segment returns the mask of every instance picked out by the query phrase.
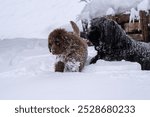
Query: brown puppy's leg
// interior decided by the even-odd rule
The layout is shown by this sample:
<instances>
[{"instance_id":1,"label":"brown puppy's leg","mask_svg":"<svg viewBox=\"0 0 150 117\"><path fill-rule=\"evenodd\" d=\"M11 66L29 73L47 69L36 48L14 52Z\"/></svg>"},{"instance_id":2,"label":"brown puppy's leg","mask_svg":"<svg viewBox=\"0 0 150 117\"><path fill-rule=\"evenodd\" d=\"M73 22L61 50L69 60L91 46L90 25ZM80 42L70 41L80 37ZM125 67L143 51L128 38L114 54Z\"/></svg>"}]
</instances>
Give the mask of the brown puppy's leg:
<instances>
[{"instance_id":1,"label":"brown puppy's leg","mask_svg":"<svg viewBox=\"0 0 150 117\"><path fill-rule=\"evenodd\" d=\"M56 63L55 66L55 72L64 72L64 70L65 64L62 62L60 61Z\"/></svg>"}]
</instances>

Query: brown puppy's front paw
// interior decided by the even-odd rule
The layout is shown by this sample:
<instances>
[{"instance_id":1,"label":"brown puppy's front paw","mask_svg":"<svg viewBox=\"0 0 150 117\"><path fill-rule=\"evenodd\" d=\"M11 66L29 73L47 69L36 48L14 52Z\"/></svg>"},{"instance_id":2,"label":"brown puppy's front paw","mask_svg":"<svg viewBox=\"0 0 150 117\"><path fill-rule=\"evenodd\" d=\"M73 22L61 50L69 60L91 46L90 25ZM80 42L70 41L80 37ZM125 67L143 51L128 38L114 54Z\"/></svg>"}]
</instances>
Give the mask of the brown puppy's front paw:
<instances>
[{"instance_id":1,"label":"brown puppy's front paw","mask_svg":"<svg viewBox=\"0 0 150 117\"><path fill-rule=\"evenodd\" d=\"M62 62L60 61L56 63L55 66L55 72L64 72L64 68L65 64Z\"/></svg>"}]
</instances>

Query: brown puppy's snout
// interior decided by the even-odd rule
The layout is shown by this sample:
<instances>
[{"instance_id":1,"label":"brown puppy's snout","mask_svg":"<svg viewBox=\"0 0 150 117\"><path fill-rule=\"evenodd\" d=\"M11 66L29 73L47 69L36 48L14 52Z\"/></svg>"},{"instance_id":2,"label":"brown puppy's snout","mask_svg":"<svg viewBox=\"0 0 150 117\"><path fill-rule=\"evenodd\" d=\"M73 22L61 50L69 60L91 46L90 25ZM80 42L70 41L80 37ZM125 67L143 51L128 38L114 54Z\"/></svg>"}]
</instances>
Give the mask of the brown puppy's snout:
<instances>
[{"instance_id":1,"label":"brown puppy's snout","mask_svg":"<svg viewBox=\"0 0 150 117\"><path fill-rule=\"evenodd\" d=\"M57 37L54 41L54 42L58 47L60 44L60 39L58 38Z\"/></svg>"},{"instance_id":2,"label":"brown puppy's snout","mask_svg":"<svg viewBox=\"0 0 150 117\"><path fill-rule=\"evenodd\" d=\"M49 51L52 52L51 48L49 48Z\"/></svg>"},{"instance_id":3,"label":"brown puppy's snout","mask_svg":"<svg viewBox=\"0 0 150 117\"><path fill-rule=\"evenodd\" d=\"M49 51L52 52L51 46L52 45L48 44Z\"/></svg>"}]
</instances>

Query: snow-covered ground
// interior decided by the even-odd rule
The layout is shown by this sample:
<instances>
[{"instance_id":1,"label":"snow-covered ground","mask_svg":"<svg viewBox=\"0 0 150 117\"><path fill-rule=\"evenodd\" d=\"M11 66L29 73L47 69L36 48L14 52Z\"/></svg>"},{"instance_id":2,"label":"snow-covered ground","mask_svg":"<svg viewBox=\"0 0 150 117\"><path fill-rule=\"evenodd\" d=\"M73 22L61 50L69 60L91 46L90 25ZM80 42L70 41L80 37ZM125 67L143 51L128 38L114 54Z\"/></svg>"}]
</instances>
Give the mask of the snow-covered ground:
<instances>
[{"instance_id":1,"label":"snow-covered ground","mask_svg":"<svg viewBox=\"0 0 150 117\"><path fill-rule=\"evenodd\" d=\"M100 59L96 64L90 65L87 64L85 68L82 73L55 73L54 70L55 56L49 53L47 46L47 40L39 39L14 39L12 40L4 40L0 41L0 54L1 52L0 61L0 99L150 99L150 71L140 71L140 65L136 63L127 62L123 61L119 62L107 62ZM96 54L93 47L89 47L89 56L88 60Z\"/></svg>"},{"instance_id":2,"label":"snow-covered ground","mask_svg":"<svg viewBox=\"0 0 150 117\"><path fill-rule=\"evenodd\" d=\"M95 64L89 65L88 63L91 58L96 54L94 47L89 47L88 59L87 64L84 69L82 73L55 73L54 70L55 56L49 53L47 45L47 36L52 29L66 25L71 20L75 20L77 16L81 11L85 4L77 2L79 0L62 0L56 0L43 0L0 0L0 57L0 99L150 99L150 71L144 71L140 70L140 65L137 63L128 62L124 61L117 61L111 62L100 60Z\"/></svg>"}]
</instances>

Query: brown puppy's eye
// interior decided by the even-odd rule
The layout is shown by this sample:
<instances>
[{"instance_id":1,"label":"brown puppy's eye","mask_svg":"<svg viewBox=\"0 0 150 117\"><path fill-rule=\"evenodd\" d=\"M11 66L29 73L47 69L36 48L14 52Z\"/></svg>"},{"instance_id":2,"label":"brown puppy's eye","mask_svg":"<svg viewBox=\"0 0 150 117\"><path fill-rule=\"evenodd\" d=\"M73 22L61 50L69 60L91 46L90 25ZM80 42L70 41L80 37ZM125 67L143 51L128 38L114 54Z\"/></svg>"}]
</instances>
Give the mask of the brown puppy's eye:
<instances>
[{"instance_id":1,"label":"brown puppy's eye","mask_svg":"<svg viewBox=\"0 0 150 117\"><path fill-rule=\"evenodd\" d=\"M60 45L60 39L56 38L54 41L56 45Z\"/></svg>"}]
</instances>

